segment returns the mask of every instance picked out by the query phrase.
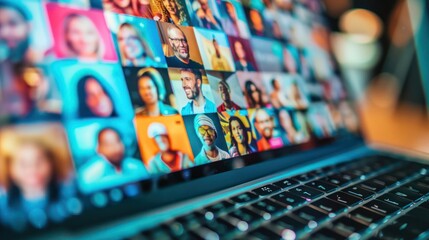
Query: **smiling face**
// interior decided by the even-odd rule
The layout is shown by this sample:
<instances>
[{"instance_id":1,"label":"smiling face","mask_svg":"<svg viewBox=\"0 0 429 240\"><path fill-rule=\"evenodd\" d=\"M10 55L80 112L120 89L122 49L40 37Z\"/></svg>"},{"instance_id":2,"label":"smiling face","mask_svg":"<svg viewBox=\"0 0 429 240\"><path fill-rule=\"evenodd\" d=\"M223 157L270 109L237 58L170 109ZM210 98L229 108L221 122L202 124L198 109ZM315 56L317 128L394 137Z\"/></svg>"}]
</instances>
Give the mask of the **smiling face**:
<instances>
[{"instance_id":1,"label":"smiling face","mask_svg":"<svg viewBox=\"0 0 429 240\"><path fill-rule=\"evenodd\" d=\"M34 143L24 143L15 154L11 160L10 169L10 174L11 180L16 186L22 190L46 190L51 179L53 172L52 160L45 150L41 146Z\"/></svg>"},{"instance_id":2,"label":"smiling face","mask_svg":"<svg viewBox=\"0 0 429 240\"><path fill-rule=\"evenodd\" d=\"M149 105L156 104L158 101L158 95L157 91L156 86L151 78L147 76L144 76L139 79L138 84L138 88L139 94L141 98L145 105Z\"/></svg>"},{"instance_id":3,"label":"smiling face","mask_svg":"<svg viewBox=\"0 0 429 240\"><path fill-rule=\"evenodd\" d=\"M99 35L97 30L93 22L88 18L84 16L75 16L70 19L66 27L65 39L70 51L78 57L85 58L96 58L99 49L100 41Z\"/></svg>"},{"instance_id":4,"label":"smiling face","mask_svg":"<svg viewBox=\"0 0 429 240\"><path fill-rule=\"evenodd\" d=\"M119 47L124 58L132 60L135 59L142 58L144 55L144 48L137 33L133 27L129 26L124 26L119 29L118 34L118 41Z\"/></svg>"},{"instance_id":5,"label":"smiling face","mask_svg":"<svg viewBox=\"0 0 429 240\"><path fill-rule=\"evenodd\" d=\"M186 37L182 31L178 28L171 28L173 29L169 29L168 33L169 41L171 47L176 57L185 61L188 61L190 57L189 50L189 46Z\"/></svg>"},{"instance_id":6,"label":"smiling face","mask_svg":"<svg viewBox=\"0 0 429 240\"><path fill-rule=\"evenodd\" d=\"M232 120L230 124L231 124L232 137L233 137L235 141L239 144L246 144L246 140L244 135L245 133L245 131L241 125L237 120Z\"/></svg>"},{"instance_id":7,"label":"smiling face","mask_svg":"<svg viewBox=\"0 0 429 240\"><path fill-rule=\"evenodd\" d=\"M270 115L264 110L257 110L257 112L255 118L255 125L256 129L264 138L268 139L272 138L274 127L273 121Z\"/></svg>"},{"instance_id":8,"label":"smiling face","mask_svg":"<svg viewBox=\"0 0 429 240\"><path fill-rule=\"evenodd\" d=\"M181 75L182 87L184 90L187 98L191 100L193 100L197 98L200 94L200 91L201 79L196 79L196 77L194 73L187 71L181 71Z\"/></svg>"},{"instance_id":9,"label":"smiling face","mask_svg":"<svg viewBox=\"0 0 429 240\"><path fill-rule=\"evenodd\" d=\"M176 15L178 14L177 3L173 0L163 0L162 3L163 5L170 15L170 16L172 15Z\"/></svg>"},{"instance_id":10,"label":"smiling face","mask_svg":"<svg viewBox=\"0 0 429 240\"><path fill-rule=\"evenodd\" d=\"M203 144L204 145L210 147L214 145L215 144L216 136L216 131L209 126L203 125L198 128L198 136L201 141Z\"/></svg>"},{"instance_id":11,"label":"smiling face","mask_svg":"<svg viewBox=\"0 0 429 240\"><path fill-rule=\"evenodd\" d=\"M85 104L86 103L89 109L95 116L102 117L106 117L110 116L113 112L113 104L111 100L100 84L96 80L91 78L86 83L84 87L84 90L86 94Z\"/></svg>"}]
</instances>

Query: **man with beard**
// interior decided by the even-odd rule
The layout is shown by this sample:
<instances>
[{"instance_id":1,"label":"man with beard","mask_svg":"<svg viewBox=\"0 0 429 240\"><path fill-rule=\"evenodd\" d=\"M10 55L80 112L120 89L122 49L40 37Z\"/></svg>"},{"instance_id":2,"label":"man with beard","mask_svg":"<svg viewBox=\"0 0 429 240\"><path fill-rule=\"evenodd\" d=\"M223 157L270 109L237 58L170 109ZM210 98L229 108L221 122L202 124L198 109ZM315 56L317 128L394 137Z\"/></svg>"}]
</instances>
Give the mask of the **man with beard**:
<instances>
[{"instance_id":1,"label":"man with beard","mask_svg":"<svg viewBox=\"0 0 429 240\"><path fill-rule=\"evenodd\" d=\"M149 160L149 171L153 174L167 173L174 172L194 166L194 163L188 155L180 151L173 149L172 146L171 140L166 128L162 123L154 122L149 125L148 130L148 137L152 139L155 143L159 151Z\"/></svg>"},{"instance_id":2,"label":"man with beard","mask_svg":"<svg viewBox=\"0 0 429 240\"><path fill-rule=\"evenodd\" d=\"M242 108L234 102L232 101L231 96L231 91L229 86L227 82L225 81L220 81L218 85L218 91L220 96L223 101L223 103L217 107L217 111L219 112L223 112L229 110L241 110Z\"/></svg>"},{"instance_id":3,"label":"man with beard","mask_svg":"<svg viewBox=\"0 0 429 240\"><path fill-rule=\"evenodd\" d=\"M100 184L104 183L109 184L114 184L118 182L123 182L134 181L140 179L147 178L149 175L141 160L139 160L126 156L125 151L125 146L122 140L123 138L117 130L113 128L104 128L98 132L97 139L97 150L96 148L97 155L90 159L88 161L85 165L81 167L80 173L82 181L86 184Z\"/></svg>"},{"instance_id":4,"label":"man with beard","mask_svg":"<svg viewBox=\"0 0 429 240\"><path fill-rule=\"evenodd\" d=\"M215 51L213 54L211 59L212 67L213 70L222 71L232 71L232 69L228 61L222 53L220 49L219 44L215 38L213 38L213 46Z\"/></svg>"},{"instance_id":5,"label":"man with beard","mask_svg":"<svg viewBox=\"0 0 429 240\"><path fill-rule=\"evenodd\" d=\"M225 151L216 146L215 142L218 136L217 130L214 123L211 118L205 115L201 114L196 116L194 120L194 124L195 132L198 137L203 145L200 153L196 156L195 160L195 164L198 165L204 164L217 161L224 159L230 158L230 155Z\"/></svg>"},{"instance_id":6,"label":"man with beard","mask_svg":"<svg viewBox=\"0 0 429 240\"><path fill-rule=\"evenodd\" d=\"M169 67L186 68L198 68L200 69L204 67L200 63L196 62L190 58L190 55L188 41L183 31L178 27L174 25L170 25L167 29L167 34L169 39L169 43L174 53L174 56L166 57L166 60Z\"/></svg>"},{"instance_id":7,"label":"man with beard","mask_svg":"<svg viewBox=\"0 0 429 240\"><path fill-rule=\"evenodd\" d=\"M216 112L216 107L214 103L209 100L203 95L202 88L202 74L200 70L196 69L185 68L181 70L181 76L182 86L184 90L186 96L190 101L182 108L181 113L182 115L186 115L204 113Z\"/></svg>"},{"instance_id":8,"label":"man with beard","mask_svg":"<svg viewBox=\"0 0 429 240\"><path fill-rule=\"evenodd\" d=\"M259 151L264 151L273 149L278 148L283 146L283 140L279 137L274 137L274 124L273 117L269 115L269 114L266 110L262 109L257 109L254 114L254 125L256 129L261 137L261 139L257 141L257 146Z\"/></svg>"}]
</instances>

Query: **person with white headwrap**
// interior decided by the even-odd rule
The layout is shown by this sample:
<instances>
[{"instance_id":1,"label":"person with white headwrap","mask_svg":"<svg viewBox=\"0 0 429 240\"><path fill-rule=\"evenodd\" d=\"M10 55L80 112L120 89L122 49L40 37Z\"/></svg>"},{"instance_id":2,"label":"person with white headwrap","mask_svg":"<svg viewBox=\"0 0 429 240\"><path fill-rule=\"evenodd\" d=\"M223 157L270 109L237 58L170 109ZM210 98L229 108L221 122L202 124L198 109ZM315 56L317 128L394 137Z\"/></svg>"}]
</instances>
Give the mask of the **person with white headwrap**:
<instances>
[{"instance_id":1,"label":"person with white headwrap","mask_svg":"<svg viewBox=\"0 0 429 240\"><path fill-rule=\"evenodd\" d=\"M156 155L151 158L149 162L149 172L152 174L168 173L177 171L188 168L194 166L194 163L188 155L177 150L172 149L171 139L170 138L167 129L164 124L158 122L154 122L149 125L148 130L148 134L149 138L153 139L158 147L159 151Z\"/></svg>"},{"instance_id":2,"label":"person with white headwrap","mask_svg":"<svg viewBox=\"0 0 429 240\"><path fill-rule=\"evenodd\" d=\"M200 152L195 159L195 164L198 165L204 164L217 161L224 159L230 158L229 153L223 150L216 146L215 142L217 137L218 137L218 133L214 123L211 118L203 114L195 116L194 123L194 127L196 134L200 140L203 146Z\"/></svg>"}]
</instances>

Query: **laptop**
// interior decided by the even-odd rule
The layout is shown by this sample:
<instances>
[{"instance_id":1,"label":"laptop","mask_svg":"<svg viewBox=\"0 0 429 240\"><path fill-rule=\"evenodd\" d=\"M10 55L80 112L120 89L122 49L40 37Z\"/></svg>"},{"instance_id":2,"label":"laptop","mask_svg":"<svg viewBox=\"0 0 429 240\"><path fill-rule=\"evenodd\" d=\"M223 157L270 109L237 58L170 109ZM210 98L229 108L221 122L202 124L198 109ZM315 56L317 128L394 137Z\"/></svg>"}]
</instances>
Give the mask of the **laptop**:
<instances>
[{"instance_id":1,"label":"laptop","mask_svg":"<svg viewBox=\"0 0 429 240\"><path fill-rule=\"evenodd\" d=\"M324 5L318 1L180 0L26 0L20 1L0 0L0 104L0 239L402 239L428 239L429 224L425 220L429 214L427 165L424 160L372 148L365 144L358 116L331 51L328 25L324 15Z\"/></svg>"}]
</instances>

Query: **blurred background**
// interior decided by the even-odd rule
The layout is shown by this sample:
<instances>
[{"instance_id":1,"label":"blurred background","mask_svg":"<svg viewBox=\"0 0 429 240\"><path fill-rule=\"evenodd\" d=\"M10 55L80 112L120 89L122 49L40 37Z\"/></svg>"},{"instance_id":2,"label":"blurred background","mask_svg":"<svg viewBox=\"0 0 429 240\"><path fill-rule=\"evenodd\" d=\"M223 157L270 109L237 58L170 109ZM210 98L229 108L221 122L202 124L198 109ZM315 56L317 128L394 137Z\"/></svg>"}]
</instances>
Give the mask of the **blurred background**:
<instances>
[{"instance_id":1,"label":"blurred background","mask_svg":"<svg viewBox=\"0 0 429 240\"><path fill-rule=\"evenodd\" d=\"M406 150L429 155L429 119L428 115L429 89L429 51L426 46L429 38L428 16L429 4L424 0L324 0L333 32L332 38L333 50L342 69L343 74L361 113L365 134L370 143L383 146L388 145L400 150Z\"/></svg>"}]
</instances>

